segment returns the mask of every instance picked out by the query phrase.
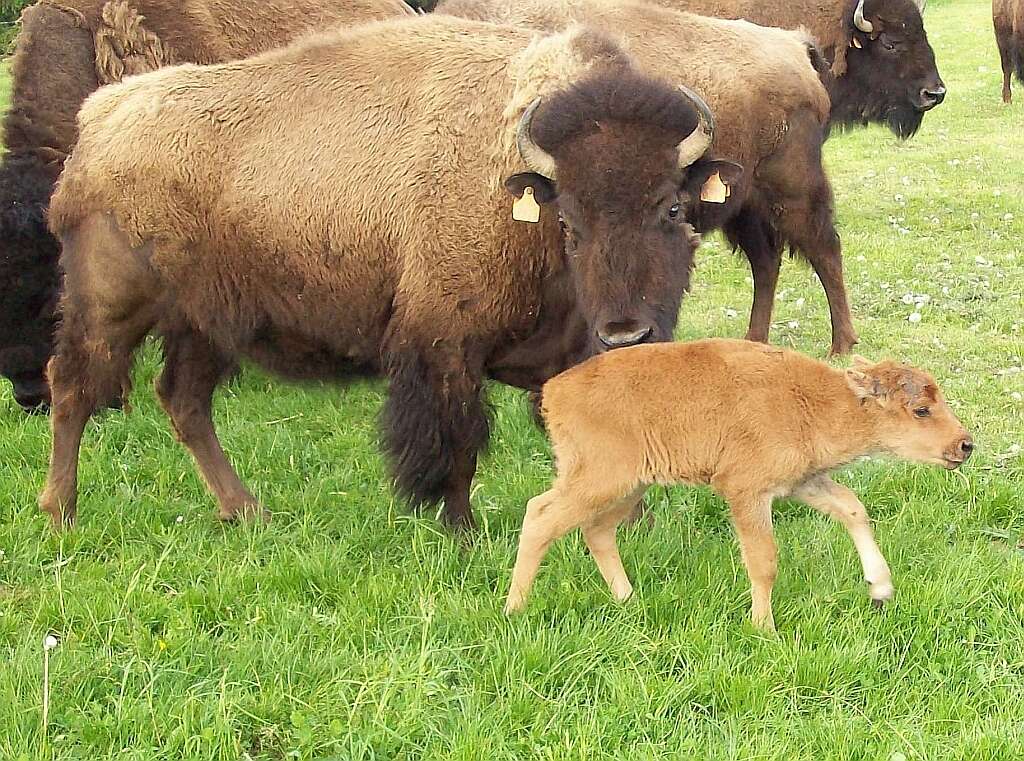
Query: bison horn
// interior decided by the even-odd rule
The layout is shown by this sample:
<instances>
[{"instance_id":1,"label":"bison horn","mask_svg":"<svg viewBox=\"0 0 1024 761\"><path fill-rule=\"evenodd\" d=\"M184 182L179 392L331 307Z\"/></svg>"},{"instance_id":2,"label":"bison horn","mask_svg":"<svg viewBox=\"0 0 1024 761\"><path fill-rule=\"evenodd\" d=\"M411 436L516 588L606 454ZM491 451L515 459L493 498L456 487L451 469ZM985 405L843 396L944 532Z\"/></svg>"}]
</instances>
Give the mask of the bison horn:
<instances>
[{"instance_id":1,"label":"bison horn","mask_svg":"<svg viewBox=\"0 0 1024 761\"><path fill-rule=\"evenodd\" d=\"M680 168L687 168L703 155L711 144L714 135L715 127L714 117L707 103L696 93L684 85L678 85L678 89L690 100L698 116L698 124L690 134L678 144L679 164Z\"/></svg>"},{"instance_id":2,"label":"bison horn","mask_svg":"<svg viewBox=\"0 0 1024 761\"><path fill-rule=\"evenodd\" d=\"M529 169L547 178L552 181L556 181L556 166L554 158L534 142L530 133L532 120L536 110L540 104L541 99L537 97L530 105L523 114L518 124L516 140L519 153Z\"/></svg>"},{"instance_id":3,"label":"bison horn","mask_svg":"<svg viewBox=\"0 0 1024 761\"><path fill-rule=\"evenodd\" d=\"M864 18L864 0L859 0L858 4L854 12L854 23L857 29L863 32L870 34L873 30L873 25Z\"/></svg>"}]
</instances>

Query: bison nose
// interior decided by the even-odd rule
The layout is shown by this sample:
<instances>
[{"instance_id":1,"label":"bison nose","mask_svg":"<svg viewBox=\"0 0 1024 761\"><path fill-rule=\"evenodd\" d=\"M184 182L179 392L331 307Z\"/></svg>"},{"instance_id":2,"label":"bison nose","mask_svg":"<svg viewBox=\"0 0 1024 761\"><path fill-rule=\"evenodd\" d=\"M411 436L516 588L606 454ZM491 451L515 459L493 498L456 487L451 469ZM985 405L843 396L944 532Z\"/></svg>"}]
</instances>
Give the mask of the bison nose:
<instances>
[{"instance_id":1,"label":"bison nose","mask_svg":"<svg viewBox=\"0 0 1024 761\"><path fill-rule=\"evenodd\" d=\"M922 88L920 91L918 105L919 110L926 111L940 104L944 100L946 93L946 89L944 85L940 83L939 85L929 88Z\"/></svg>"},{"instance_id":2,"label":"bison nose","mask_svg":"<svg viewBox=\"0 0 1024 761\"><path fill-rule=\"evenodd\" d=\"M653 327L649 325L642 325L632 320L605 323L598 331L598 336L602 344L608 349L623 348L641 343L648 339L653 333Z\"/></svg>"},{"instance_id":3,"label":"bison nose","mask_svg":"<svg viewBox=\"0 0 1024 761\"><path fill-rule=\"evenodd\" d=\"M20 394L16 391L14 397L18 405L26 412L32 414L46 414L49 410L49 394L36 394L32 393L26 394Z\"/></svg>"},{"instance_id":4,"label":"bison nose","mask_svg":"<svg viewBox=\"0 0 1024 761\"><path fill-rule=\"evenodd\" d=\"M970 457L975 447L973 440L969 435L960 441L958 445L958 452L962 457L965 460Z\"/></svg>"}]
</instances>

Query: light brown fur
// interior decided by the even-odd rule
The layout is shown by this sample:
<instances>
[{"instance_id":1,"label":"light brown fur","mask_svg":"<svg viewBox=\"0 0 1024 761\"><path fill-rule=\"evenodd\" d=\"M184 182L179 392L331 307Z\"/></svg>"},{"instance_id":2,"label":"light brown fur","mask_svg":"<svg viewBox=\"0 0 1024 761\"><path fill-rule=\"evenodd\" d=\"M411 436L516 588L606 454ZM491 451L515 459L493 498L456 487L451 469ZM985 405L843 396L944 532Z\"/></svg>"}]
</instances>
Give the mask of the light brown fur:
<instances>
[{"instance_id":1,"label":"light brown fur","mask_svg":"<svg viewBox=\"0 0 1024 761\"><path fill-rule=\"evenodd\" d=\"M1007 104L1012 103L1011 79L1015 72L1020 82L1024 82L1024 0L993 0L992 4L994 29L1001 60L1003 76L1002 99Z\"/></svg>"},{"instance_id":2,"label":"light brown fur","mask_svg":"<svg viewBox=\"0 0 1024 761\"><path fill-rule=\"evenodd\" d=\"M556 459L557 475L551 489L529 501L506 610L522 609L540 561L551 541L579 526L615 598L624 600L633 591L618 558L614 531L651 484L708 484L728 502L752 586L752 617L755 624L772 629L771 590L776 573L776 553L772 530L771 501L785 496L802 501L840 521L848 530L860 556L872 599L880 603L893 595L890 571L872 536L866 510L850 490L830 480L829 472L866 453L885 452L910 460L957 467L972 451L974 444L948 406L931 375L893 362L873 364L857 357L851 370L841 371L792 351L726 339L711 339L695 342L634 347L594 358L550 380L543 389L543 411Z\"/></svg>"}]
</instances>

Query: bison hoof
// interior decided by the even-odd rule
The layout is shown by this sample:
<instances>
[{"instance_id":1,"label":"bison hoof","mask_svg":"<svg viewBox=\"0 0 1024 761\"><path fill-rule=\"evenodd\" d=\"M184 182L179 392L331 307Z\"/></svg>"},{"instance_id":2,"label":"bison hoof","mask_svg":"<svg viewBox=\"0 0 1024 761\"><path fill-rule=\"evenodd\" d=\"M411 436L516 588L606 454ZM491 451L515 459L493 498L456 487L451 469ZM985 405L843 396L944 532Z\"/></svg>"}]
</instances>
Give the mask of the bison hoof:
<instances>
[{"instance_id":1,"label":"bison hoof","mask_svg":"<svg viewBox=\"0 0 1024 761\"><path fill-rule=\"evenodd\" d=\"M51 498L44 494L39 500L38 504L41 510L49 516L53 530L58 533L73 528L76 518L76 509L74 504L67 505L62 508L58 499Z\"/></svg>"},{"instance_id":2,"label":"bison hoof","mask_svg":"<svg viewBox=\"0 0 1024 761\"><path fill-rule=\"evenodd\" d=\"M270 523L271 515L268 510L258 503L246 503L236 506L228 508L222 508L218 513L218 517L221 521L230 523L241 522L255 522Z\"/></svg>"},{"instance_id":3,"label":"bison hoof","mask_svg":"<svg viewBox=\"0 0 1024 761\"><path fill-rule=\"evenodd\" d=\"M881 609L885 603L893 598L894 594L894 586L889 582L871 584L869 588L869 593L872 602L872 606L876 609Z\"/></svg>"},{"instance_id":4,"label":"bison hoof","mask_svg":"<svg viewBox=\"0 0 1024 761\"><path fill-rule=\"evenodd\" d=\"M851 336L853 337L835 338L829 352L829 356L837 356L849 354L853 348L859 341L858 336Z\"/></svg>"}]
</instances>

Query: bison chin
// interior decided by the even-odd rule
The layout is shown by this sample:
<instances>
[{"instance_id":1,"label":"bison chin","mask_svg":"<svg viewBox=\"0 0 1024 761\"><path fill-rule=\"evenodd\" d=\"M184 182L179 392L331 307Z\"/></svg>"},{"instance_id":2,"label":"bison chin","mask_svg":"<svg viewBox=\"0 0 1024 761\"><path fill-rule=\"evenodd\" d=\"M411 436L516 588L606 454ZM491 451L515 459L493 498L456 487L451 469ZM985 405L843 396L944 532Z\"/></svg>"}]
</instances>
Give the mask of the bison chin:
<instances>
[{"instance_id":1,"label":"bison chin","mask_svg":"<svg viewBox=\"0 0 1024 761\"><path fill-rule=\"evenodd\" d=\"M905 107L893 107L887 113L885 119L886 123L892 132L900 138L905 140L910 138L919 130L926 112L907 106Z\"/></svg>"}]
</instances>

